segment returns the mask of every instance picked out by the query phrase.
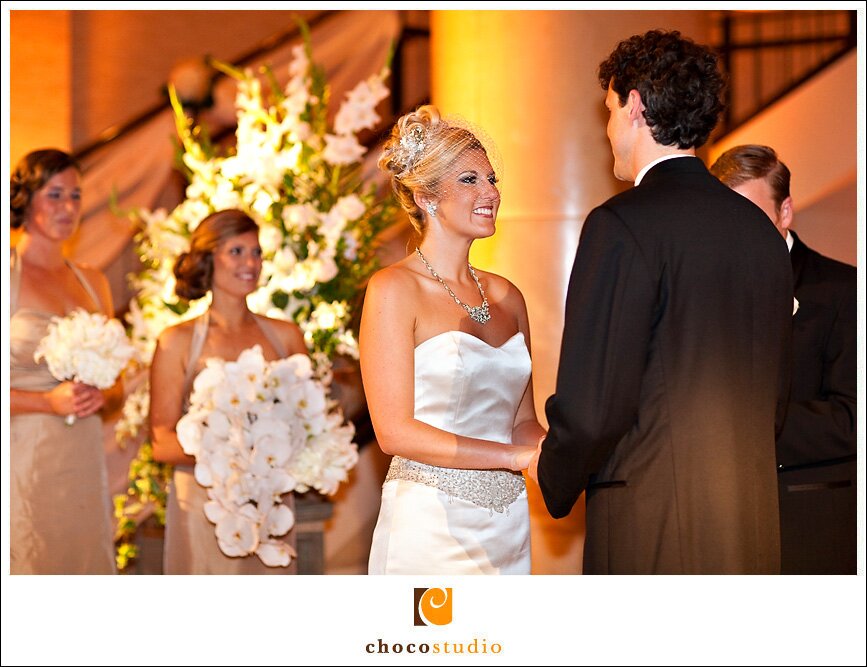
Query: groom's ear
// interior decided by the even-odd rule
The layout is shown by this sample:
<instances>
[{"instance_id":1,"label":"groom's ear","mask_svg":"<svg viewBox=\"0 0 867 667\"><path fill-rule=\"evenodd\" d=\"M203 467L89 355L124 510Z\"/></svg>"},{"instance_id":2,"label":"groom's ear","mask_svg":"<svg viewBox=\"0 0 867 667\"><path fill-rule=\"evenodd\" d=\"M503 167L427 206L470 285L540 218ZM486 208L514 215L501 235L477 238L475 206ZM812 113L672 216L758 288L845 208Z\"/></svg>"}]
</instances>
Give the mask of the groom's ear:
<instances>
[{"instance_id":1,"label":"groom's ear","mask_svg":"<svg viewBox=\"0 0 867 667\"><path fill-rule=\"evenodd\" d=\"M637 121L643 124L646 120L644 115L645 107L642 101L640 92L636 89L631 89L628 95L626 104L628 108L629 120L633 122Z\"/></svg>"}]
</instances>

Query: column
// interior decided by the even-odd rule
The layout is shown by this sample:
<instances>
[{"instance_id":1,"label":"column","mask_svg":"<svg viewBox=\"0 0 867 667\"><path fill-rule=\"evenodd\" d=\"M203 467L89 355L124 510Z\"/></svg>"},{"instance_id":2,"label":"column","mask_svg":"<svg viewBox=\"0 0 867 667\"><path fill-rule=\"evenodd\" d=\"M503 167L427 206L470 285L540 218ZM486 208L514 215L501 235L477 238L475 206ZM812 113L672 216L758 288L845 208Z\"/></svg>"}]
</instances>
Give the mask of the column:
<instances>
[{"instance_id":1,"label":"column","mask_svg":"<svg viewBox=\"0 0 867 667\"><path fill-rule=\"evenodd\" d=\"M621 40L651 28L679 29L697 41L704 41L709 12L559 11L433 11L431 18L431 99L445 113L456 113L479 125L494 139L504 161L501 183L502 201L494 237L474 243L471 261L482 268L504 275L520 288L527 303L531 325L534 393L537 413L544 426L544 402L554 389L562 333L565 292L583 221L592 208L628 185L612 179L613 160L605 131L607 120L603 91L596 77L597 66ZM584 532L583 496L569 517L555 522L549 517L536 484L530 484L534 573L580 573Z\"/></svg>"}]
</instances>

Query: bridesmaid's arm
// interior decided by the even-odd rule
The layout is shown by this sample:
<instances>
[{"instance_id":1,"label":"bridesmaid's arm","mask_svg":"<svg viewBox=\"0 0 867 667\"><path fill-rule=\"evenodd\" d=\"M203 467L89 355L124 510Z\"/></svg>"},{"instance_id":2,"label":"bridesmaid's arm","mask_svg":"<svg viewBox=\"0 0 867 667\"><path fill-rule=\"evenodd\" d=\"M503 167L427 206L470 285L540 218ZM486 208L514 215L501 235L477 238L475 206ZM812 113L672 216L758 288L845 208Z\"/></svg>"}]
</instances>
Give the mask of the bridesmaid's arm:
<instances>
[{"instance_id":1,"label":"bridesmaid's arm","mask_svg":"<svg viewBox=\"0 0 867 667\"><path fill-rule=\"evenodd\" d=\"M474 469L522 469L516 459L523 449L511 445L455 435L414 419L414 364L415 346L414 337L415 313L419 301L413 279L396 267L378 272L370 281L365 298L360 335L360 348L362 377L369 410L380 448L387 454L397 455L427 464L443 467Z\"/></svg>"},{"instance_id":2,"label":"bridesmaid's arm","mask_svg":"<svg viewBox=\"0 0 867 667\"><path fill-rule=\"evenodd\" d=\"M111 290L107 279L101 271L91 269L92 274L92 278L91 282L94 286L100 299L100 304L106 317L114 318L114 310ZM101 391L104 399L104 405L100 407L103 414L111 413L119 408L123 405L124 397L124 389L123 378L121 375L114 385L107 389Z\"/></svg>"},{"instance_id":3,"label":"bridesmaid's arm","mask_svg":"<svg viewBox=\"0 0 867 667\"><path fill-rule=\"evenodd\" d=\"M63 382L47 391L31 391L12 389L10 393L10 414L42 413L66 416L72 414L81 419L92 415L105 408L108 395L114 403L112 409L120 405L123 394L123 386L120 380L111 388L102 391L90 385L69 381Z\"/></svg>"},{"instance_id":4,"label":"bridesmaid's arm","mask_svg":"<svg viewBox=\"0 0 867 667\"><path fill-rule=\"evenodd\" d=\"M64 416L72 414L83 418L94 411L87 411L92 402L102 399L93 395L100 390L82 384L67 381L60 384L47 391L29 391L17 389L10 389L10 411L11 415L31 413L39 413L59 415Z\"/></svg>"},{"instance_id":5,"label":"bridesmaid's arm","mask_svg":"<svg viewBox=\"0 0 867 667\"><path fill-rule=\"evenodd\" d=\"M150 426L154 460L174 465L195 465L195 458L185 454L177 438L176 425L182 415L183 399L184 358L189 346L189 341L185 342L179 328L174 326L160 335L151 365L150 378Z\"/></svg>"}]
</instances>

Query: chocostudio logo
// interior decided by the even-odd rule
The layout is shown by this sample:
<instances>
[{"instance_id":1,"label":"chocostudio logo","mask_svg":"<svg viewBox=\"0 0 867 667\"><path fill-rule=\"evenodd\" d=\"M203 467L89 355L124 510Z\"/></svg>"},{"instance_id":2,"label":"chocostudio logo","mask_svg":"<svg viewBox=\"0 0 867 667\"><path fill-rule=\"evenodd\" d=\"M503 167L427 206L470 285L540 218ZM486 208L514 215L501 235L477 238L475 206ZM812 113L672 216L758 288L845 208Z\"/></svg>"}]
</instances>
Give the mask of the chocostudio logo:
<instances>
[{"instance_id":1,"label":"chocostudio logo","mask_svg":"<svg viewBox=\"0 0 867 667\"><path fill-rule=\"evenodd\" d=\"M414 588L414 626L429 626L433 625L440 626L449 625L452 621L452 588Z\"/></svg>"},{"instance_id":2,"label":"chocostudio logo","mask_svg":"<svg viewBox=\"0 0 867 667\"><path fill-rule=\"evenodd\" d=\"M501 654L504 646L501 642L491 641L486 637L473 636L456 641L452 640L420 641L394 641L389 638L377 637L376 640L365 644L364 649L367 654L446 654ZM442 626L451 625L453 618L453 588L414 588L414 596L413 614L414 626ZM424 632L425 637L432 637ZM441 633L433 636L441 637Z\"/></svg>"}]
</instances>

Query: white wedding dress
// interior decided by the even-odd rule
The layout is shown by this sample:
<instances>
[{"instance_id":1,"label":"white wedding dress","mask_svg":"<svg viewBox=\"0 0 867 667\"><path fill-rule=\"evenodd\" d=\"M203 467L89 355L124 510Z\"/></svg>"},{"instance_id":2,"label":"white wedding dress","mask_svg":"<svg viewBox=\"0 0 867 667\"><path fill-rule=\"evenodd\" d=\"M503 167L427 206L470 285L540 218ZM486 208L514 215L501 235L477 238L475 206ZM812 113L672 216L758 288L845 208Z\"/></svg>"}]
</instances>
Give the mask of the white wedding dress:
<instances>
[{"instance_id":1,"label":"white wedding dress","mask_svg":"<svg viewBox=\"0 0 867 667\"><path fill-rule=\"evenodd\" d=\"M369 574L530 574L529 512L523 475L505 470L470 470L441 468L394 456L383 487L381 507L373 538L369 562ZM447 331L422 342L415 350L415 419L451 433L509 444L516 414L531 374L531 358L520 331L497 348L474 336L460 331Z\"/></svg>"}]
</instances>

